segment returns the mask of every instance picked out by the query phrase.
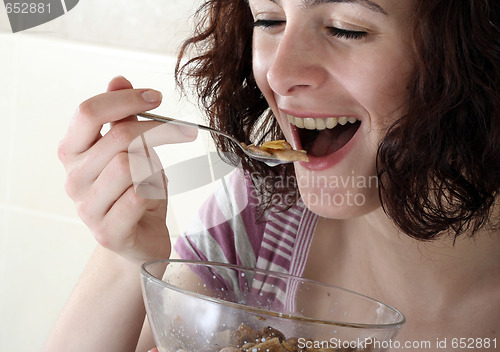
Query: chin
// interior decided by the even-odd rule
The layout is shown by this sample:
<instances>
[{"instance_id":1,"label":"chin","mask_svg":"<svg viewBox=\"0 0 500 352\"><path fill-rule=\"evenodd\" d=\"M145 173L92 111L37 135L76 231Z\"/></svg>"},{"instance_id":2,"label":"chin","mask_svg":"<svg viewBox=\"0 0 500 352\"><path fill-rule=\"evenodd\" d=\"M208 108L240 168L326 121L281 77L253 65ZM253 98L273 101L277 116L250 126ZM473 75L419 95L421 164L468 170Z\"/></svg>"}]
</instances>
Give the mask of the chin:
<instances>
[{"instance_id":1,"label":"chin","mask_svg":"<svg viewBox=\"0 0 500 352\"><path fill-rule=\"evenodd\" d=\"M307 163L303 164L299 163L295 164L295 172L298 186L302 201L313 212L323 217L341 219L356 217L366 214L380 207L378 178L376 175L374 163L368 159L360 160L360 158L347 158L339 163L324 170L316 170L308 168Z\"/></svg>"},{"instance_id":2,"label":"chin","mask_svg":"<svg viewBox=\"0 0 500 352\"><path fill-rule=\"evenodd\" d=\"M302 201L309 210L322 217L334 219L346 219L358 217L365 215L380 207L380 203L377 192L370 191L366 192L362 190L354 188L347 188L333 189L326 187L314 187L299 184L299 189Z\"/></svg>"}]
</instances>

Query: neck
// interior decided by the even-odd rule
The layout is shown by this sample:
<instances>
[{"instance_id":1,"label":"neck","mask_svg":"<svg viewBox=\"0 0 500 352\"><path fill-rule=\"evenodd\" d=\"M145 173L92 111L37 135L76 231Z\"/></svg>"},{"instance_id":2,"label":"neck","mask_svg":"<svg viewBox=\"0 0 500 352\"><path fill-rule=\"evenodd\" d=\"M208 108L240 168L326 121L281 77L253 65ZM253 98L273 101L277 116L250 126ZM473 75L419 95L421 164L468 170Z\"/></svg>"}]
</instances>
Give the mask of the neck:
<instances>
[{"instance_id":1,"label":"neck","mask_svg":"<svg viewBox=\"0 0 500 352\"><path fill-rule=\"evenodd\" d=\"M443 238L429 242L424 242L413 239L399 232L381 210L379 209L374 212L363 217L346 221L343 225L346 234L351 233L347 238L347 246L359 252L360 248L365 253L359 254L359 260L363 260L371 269L374 276L378 275L382 281L389 283L393 282L400 287L406 287L409 292L415 292L432 297L434 302L456 300L461 299L481 288L492 284L491 277L500 275L500 249L499 232L495 232L484 229L471 238L465 234L455 241L451 238Z\"/></svg>"},{"instance_id":2,"label":"neck","mask_svg":"<svg viewBox=\"0 0 500 352\"><path fill-rule=\"evenodd\" d=\"M366 295L397 308L405 314L407 321L404 332L399 336L404 340L449 336L497 336L493 326L498 326L500 313L500 260L500 232L482 230L472 239L465 235L456 239L444 238L429 242L418 241L400 232L380 209L372 213L358 218L341 220L319 218L309 253L307 264L303 273L305 277L334 284Z\"/></svg>"}]
</instances>

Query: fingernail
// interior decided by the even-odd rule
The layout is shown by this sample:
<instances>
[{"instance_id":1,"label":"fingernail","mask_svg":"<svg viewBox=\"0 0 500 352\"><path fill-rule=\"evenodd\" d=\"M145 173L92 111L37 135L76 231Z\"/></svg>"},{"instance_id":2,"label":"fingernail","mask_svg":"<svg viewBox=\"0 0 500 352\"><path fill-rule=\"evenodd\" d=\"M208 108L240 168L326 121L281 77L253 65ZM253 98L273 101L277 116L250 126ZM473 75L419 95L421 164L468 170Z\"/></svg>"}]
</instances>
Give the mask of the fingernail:
<instances>
[{"instance_id":1,"label":"fingernail","mask_svg":"<svg viewBox=\"0 0 500 352\"><path fill-rule=\"evenodd\" d=\"M141 93L144 100L145 101L148 103L157 103L161 101L162 100L162 96L161 92L154 90L147 90Z\"/></svg>"}]
</instances>

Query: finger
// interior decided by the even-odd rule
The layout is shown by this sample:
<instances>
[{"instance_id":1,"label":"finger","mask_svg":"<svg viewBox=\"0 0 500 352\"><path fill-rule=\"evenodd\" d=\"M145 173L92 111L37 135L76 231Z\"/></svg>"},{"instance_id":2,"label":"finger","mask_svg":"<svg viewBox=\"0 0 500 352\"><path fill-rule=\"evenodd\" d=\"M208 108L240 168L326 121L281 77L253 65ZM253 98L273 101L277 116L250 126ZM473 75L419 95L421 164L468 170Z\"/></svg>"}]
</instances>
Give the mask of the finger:
<instances>
[{"instance_id":1,"label":"finger","mask_svg":"<svg viewBox=\"0 0 500 352\"><path fill-rule=\"evenodd\" d=\"M131 89L133 88L132 84L124 77L122 76L118 76L114 78L113 78L108 85L107 92L112 91L126 89ZM125 117L125 118L118 121L111 122L111 126L112 126L118 123L129 121L137 121L137 117L134 115L130 115L132 116Z\"/></svg>"},{"instance_id":2,"label":"finger","mask_svg":"<svg viewBox=\"0 0 500 352\"><path fill-rule=\"evenodd\" d=\"M166 178L162 172L146 179L140 184L136 186L137 190L134 196L136 198L134 202L123 201L122 197L130 198L131 193L134 189L129 169L129 157L127 153L120 153L110 162L91 186L89 191L85 195L83 200L77 204L78 214L87 225L92 229L96 229L98 233L104 234L109 232L103 230L102 225L110 210L118 204L123 204L131 206L129 207L137 206L139 210L138 214L141 215L143 210L152 210L159 207L161 202L153 202L145 203L147 199L156 199L165 202L167 189L166 186ZM145 202L137 202L141 197ZM135 209L130 208L129 211L135 211ZM116 210L111 213L118 213ZM127 232L131 232L129 228ZM109 235L114 236L110 232Z\"/></svg>"},{"instance_id":3,"label":"finger","mask_svg":"<svg viewBox=\"0 0 500 352\"><path fill-rule=\"evenodd\" d=\"M91 98L80 104L64 139L66 152L78 154L86 150L95 143L100 136L100 130L105 123L116 121L143 111L150 110L156 107L160 104L162 97L160 92L148 89L125 89L123 90L113 91L101 94Z\"/></svg>"},{"instance_id":4,"label":"finger","mask_svg":"<svg viewBox=\"0 0 500 352\"><path fill-rule=\"evenodd\" d=\"M171 123L160 123L158 124L154 121L146 121L142 123L151 128L144 129L131 140L127 149L130 153L137 152L141 153L145 152L146 148L150 148L162 145L171 144L186 143L194 141L197 137L198 133L198 129L195 127L182 125Z\"/></svg>"},{"instance_id":5,"label":"finger","mask_svg":"<svg viewBox=\"0 0 500 352\"><path fill-rule=\"evenodd\" d=\"M165 227L166 200L148 200L141 197L135 192L133 187L129 187L124 193L113 205L106 214L101 224L104 229L103 234L106 236L103 241L107 241L109 246L113 247L117 250L121 250L125 247L129 246L138 245L140 229L137 226L141 226L151 225L152 227L148 231L144 231L142 235L147 236L155 237L155 232L161 233L161 226ZM148 217L149 221L157 222L156 224L146 223L145 217L146 213L150 213ZM155 244L142 243L143 248ZM102 239L98 239L101 244Z\"/></svg>"},{"instance_id":6,"label":"finger","mask_svg":"<svg viewBox=\"0 0 500 352\"><path fill-rule=\"evenodd\" d=\"M168 181L165 175L161 161L154 149L150 149L143 153L129 153L129 167L132 183L137 194L144 199L167 199L167 185Z\"/></svg>"},{"instance_id":7,"label":"finger","mask_svg":"<svg viewBox=\"0 0 500 352\"><path fill-rule=\"evenodd\" d=\"M134 182L134 188L136 192L140 197L144 199L159 200L167 200L168 194L167 187L168 181L163 169L158 172L152 174L138 183Z\"/></svg>"},{"instance_id":8,"label":"finger","mask_svg":"<svg viewBox=\"0 0 500 352\"><path fill-rule=\"evenodd\" d=\"M192 141L196 138L198 130L194 127L171 124L161 124L152 129L148 130L133 140L128 147L129 163L131 176L133 181L136 192L143 198L152 199L163 199L166 195L166 185L167 181L164 172L162 163L153 147L166 144L183 143Z\"/></svg>"},{"instance_id":9,"label":"finger","mask_svg":"<svg viewBox=\"0 0 500 352\"><path fill-rule=\"evenodd\" d=\"M77 203L78 214L87 225L91 228L99 227L103 220L114 206L123 202L121 199L129 190L134 189L137 196L145 200L150 199L155 199L158 201L166 201L167 197L167 182L162 171L153 177L145 180L141 184L133 185L129 174L120 171L121 169L127 168L125 159L127 154L123 153L115 158L116 162L111 163L102 173L97 181L93 183L91 189L86 195L84 201ZM159 203L149 203L147 209L151 210L159 206Z\"/></svg>"},{"instance_id":10,"label":"finger","mask_svg":"<svg viewBox=\"0 0 500 352\"><path fill-rule=\"evenodd\" d=\"M79 169L77 176L88 182L93 182L109 162L120 152L127 152L131 154L135 154L141 157L147 157L153 153L152 148L160 145L191 142L196 139L198 130L193 127L170 124L160 123L153 121L142 121L140 122L125 122L115 126L94 145L90 150L86 152ZM160 171L157 168L154 172Z\"/></svg>"},{"instance_id":11,"label":"finger","mask_svg":"<svg viewBox=\"0 0 500 352\"><path fill-rule=\"evenodd\" d=\"M83 199L78 205L78 214L90 228L101 221L116 201L132 186L132 180L130 175L128 157L127 153L120 153L109 163L94 182L90 184L88 191L83 191Z\"/></svg>"},{"instance_id":12,"label":"finger","mask_svg":"<svg viewBox=\"0 0 500 352\"><path fill-rule=\"evenodd\" d=\"M114 78L109 82L107 89L108 92L111 91L126 89L132 89L133 87L131 83L125 77L121 76L118 76Z\"/></svg>"},{"instance_id":13,"label":"finger","mask_svg":"<svg viewBox=\"0 0 500 352\"><path fill-rule=\"evenodd\" d=\"M133 168L129 166L131 162L127 153L120 153L110 162L91 186L89 191L85 196L85 201L79 206L79 216L84 217L89 224L99 222L111 208L118 199L132 186L140 197L146 199L156 199L165 200L167 197L167 181L165 176L160 167L155 165L153 167L161 170L155 174L141 175L141 179L134 182L130 170ZM150 160L140 160L136 155L134 162L142 164L145 169L148 170ZM155 153L152 157L155 164L161 163Z\"/></svg>"}]
</instances>

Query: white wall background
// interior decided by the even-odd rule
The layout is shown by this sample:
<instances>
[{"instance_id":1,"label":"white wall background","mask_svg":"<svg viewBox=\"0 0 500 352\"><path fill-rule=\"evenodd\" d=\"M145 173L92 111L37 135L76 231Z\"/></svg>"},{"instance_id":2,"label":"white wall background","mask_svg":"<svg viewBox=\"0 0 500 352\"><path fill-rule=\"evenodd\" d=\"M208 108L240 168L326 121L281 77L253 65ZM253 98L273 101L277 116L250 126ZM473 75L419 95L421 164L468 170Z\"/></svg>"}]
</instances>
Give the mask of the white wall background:
<instances>
[{"instance_id":1,"label":"white wall background","mask_svg":"<svg viewBox=\"0 0 500 352\"><path fill-rule=\"evenodd\" d=\"M69 39L80 42L94 43L131 49L137 49L142 52L149 51L161 53L174 53L182 39L188 33L192 17L201 0L142 0L138 1L130 0L80 0L76 7L63 16L48 23L22 32L24 34L40 34L49 35L54 38ZM6 12L0 5L0 31L11 32Z\"/></svg>"},{"instance_id":2,"label":"white wall background","mask_svg":"<svg viewBox=\"0 0 500 352\"><path fill-rule=\"evenodd\" d=\"M0 212L0 351L18 352L39 351L42 345L95 245L91 235L76 215L73 204L64 192L65 173L56 156L56 148L77 105L86 98L104 91L109 80L116 75L124 75L137 87L151 87L163 92L165 100L157 112L189 120L196 120L201 116L195 106L179 98L175 90L172 75L174 59L172 55L187 32L188 14L192 12L194 0L143 0L139 1L115 0L81 0L77 6L67 14L47 24L12 35L5 10L0 5ZM180 231L185 209L195 209L205 196L198 191L195 197L178 201L169 215L171 230ZM199 152L201 148L195 148L193 153Z\"/></svg>"}]
</instances>

